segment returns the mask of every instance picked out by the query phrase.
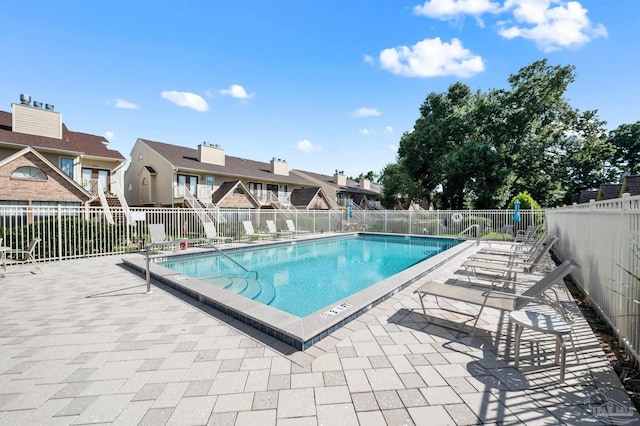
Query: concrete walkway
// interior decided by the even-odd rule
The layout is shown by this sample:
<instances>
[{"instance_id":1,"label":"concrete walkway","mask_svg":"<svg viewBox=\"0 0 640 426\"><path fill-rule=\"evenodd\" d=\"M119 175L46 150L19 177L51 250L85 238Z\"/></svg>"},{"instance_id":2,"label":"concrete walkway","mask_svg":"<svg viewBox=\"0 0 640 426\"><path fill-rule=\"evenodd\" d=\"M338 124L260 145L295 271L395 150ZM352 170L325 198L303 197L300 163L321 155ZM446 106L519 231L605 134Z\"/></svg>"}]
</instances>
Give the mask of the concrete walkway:
<instances>
[{"instance_id":1,"label":"concrete walkway","mask_svg":"<svg viewBox=\"0 0 640 426\"><path fill-rule=\"evenodd\" d=\"M68 424L217 425L358 425L577 424L640 424L638 416L590 329L572 301L565 304L575 317L579 364L570 350L567 356L567 380L559 384L559 369L550 357L539 365L524 364L516 371L513 361L513 326L504 312L488 311L482 317L482 327L493 332L489 337L473 337L431 324L423 314L414 291L422 282L417 282L302 353L220 313L155 285L151 294L146 294L144 279L121 266L122 255L42 264L43 274L34 275L25 270L11 270L0 281L0 425ZM459 273L460 257L434 272L429 278L446 280ZM553 340L540 334L534 337L545 350L553 349ZM459 322L458 316L433 309L433 316ZM524 281L537 279L523 274L519 278Z\"/></svg>"}]
</instances>

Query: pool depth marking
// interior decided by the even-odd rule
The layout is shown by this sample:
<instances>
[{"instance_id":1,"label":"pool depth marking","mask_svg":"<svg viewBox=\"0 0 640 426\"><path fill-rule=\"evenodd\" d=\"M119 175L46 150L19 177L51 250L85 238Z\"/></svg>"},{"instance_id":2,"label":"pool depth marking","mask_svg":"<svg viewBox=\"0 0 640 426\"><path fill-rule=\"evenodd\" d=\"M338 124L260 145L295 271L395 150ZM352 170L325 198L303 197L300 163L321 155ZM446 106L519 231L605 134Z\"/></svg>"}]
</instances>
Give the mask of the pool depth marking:
<instances>
[{"instance_id":1,"label":"pool depth marking","mask_svg":"<svg viewBox=\"0 0 640 426\"><path fill-rule=\"evenodd\" d=\"M325 318L329 318L343 311L352 307L352 305L348 303L343 303L341 304L336 306L332 308L321 314L321 317Z\"/></svg>"}]
</instances>

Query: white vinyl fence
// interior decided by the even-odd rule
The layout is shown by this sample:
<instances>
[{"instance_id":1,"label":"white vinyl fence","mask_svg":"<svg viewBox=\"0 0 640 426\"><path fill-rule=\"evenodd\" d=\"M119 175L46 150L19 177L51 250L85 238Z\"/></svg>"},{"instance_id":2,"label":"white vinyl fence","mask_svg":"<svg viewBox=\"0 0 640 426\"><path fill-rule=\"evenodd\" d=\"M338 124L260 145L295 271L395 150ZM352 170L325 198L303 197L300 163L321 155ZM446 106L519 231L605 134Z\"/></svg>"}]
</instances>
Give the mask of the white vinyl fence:
<instances>
[{"instance_id":1,"label":"white vinyl fence","mask_svg":"<svg viewBox=\"0 0 640 426\"><path fill-rule=\"evenodd\" d=\"M361 231L442 236L456 236L471 225L478 224L478 228L464 234L461 238L474 238L479 231L481 236L491 236L491 232L499 232L503 224L513 224L513 210L414 211L354 210L350 216L347 209L324 211L320 210L228 209L196 210L176 208L130 208L135 225L127 226L123 210L115 208L110 209L116 224L109 224L105 219L103 210L98 207L74 207L64 206L42 207L10 206L0 205L0 237L3 241L2 245L20 249L26 248L32 238L38 237L42 241L36 248L35 258L39 261L60 260L84 257L116 254L141 250L150 244L148 224L163 224L168 239L174 240L205 237L201 219L207 213L215 224L218 234L230 237L236 242L246 237L241 221L250 220L256 231L267 231L266 220L274 220L278 229L286 229L286 219L292 219L296 229L312 233ZM516 223L514 232L534 223L541 224L544 217L544 211L521 211L520 222Z\"/></svg>"},{"instance_id":2,"label":"white vinyl fence","mask_svg":"<svg viewBox=\"0 0 640 426\"><path fill-rule=\"evenodd\" d=\"M640 346L640 282L624 270L638 275L640 271L640 252L638 247L640 232L640 196L631 197L627 195L622 198L588 203L547 210L546 220L549 233L557 235L559 239L555 252L563 259L574 258L581 267L572 274L596 308L618 334L620 339L639 362L638 354Z\"/></svg>"}]
</instances>

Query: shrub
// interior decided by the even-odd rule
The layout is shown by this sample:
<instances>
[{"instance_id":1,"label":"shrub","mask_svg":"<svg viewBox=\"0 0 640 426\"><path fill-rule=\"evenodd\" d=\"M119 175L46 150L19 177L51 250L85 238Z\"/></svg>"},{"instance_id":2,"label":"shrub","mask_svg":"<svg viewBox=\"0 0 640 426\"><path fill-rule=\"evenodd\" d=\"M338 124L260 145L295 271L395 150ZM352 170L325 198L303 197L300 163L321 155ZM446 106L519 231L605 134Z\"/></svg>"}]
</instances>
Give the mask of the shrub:
<instances>
[{"instance_id":1,"label":"shrub","mask_svg":"<svg viewBox=\"0 0 640 426\"><path fill-rule=\"evenodd\" d=\"M520 209L531 209L538 210L542 208L533 198L529 193L525 191L526 192L521 192L517 195L513 197L508 206L508 209L515 209L515 201L518 200L520 201Z\"/></svg>"},{"instance_id":2,"label":"shrub","mask_svg":"<svg viewBox=\"0 0 640 426\"><path fill-rule=\"evenodd\" d=\"M35 257L44 259L73 257L111 253L125 245L127 234L127 224L111 224L75 218L64 218L60 220L56 218L39 221L20 227L12 228L7 236L7 241L11 247L20 247L36 236L42 240L36 248ZM62 252L58 252L60 246ZM62 232L58 233L60 228Z\"/></svg>"}]
</instances>

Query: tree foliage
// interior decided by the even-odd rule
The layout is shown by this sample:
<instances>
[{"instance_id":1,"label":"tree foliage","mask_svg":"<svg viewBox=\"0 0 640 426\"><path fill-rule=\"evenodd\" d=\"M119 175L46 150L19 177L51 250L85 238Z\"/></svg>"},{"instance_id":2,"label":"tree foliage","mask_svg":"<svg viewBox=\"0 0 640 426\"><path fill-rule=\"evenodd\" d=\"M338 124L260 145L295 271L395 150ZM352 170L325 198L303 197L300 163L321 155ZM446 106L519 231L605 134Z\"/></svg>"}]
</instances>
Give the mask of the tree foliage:
<instances>
[{"instance_id":1,"label":"tree foliage","mask_svg":"<svg viewBox=\"0 0 640 426\"><path fill-rule=\"evenodd\" d=\"M564 95L569 84L575 80L574 66L552 66L542 59L523 68L508 78L509 88L474 92L465 84L458 82L451 85L445 93L429 93L420 108L420 114L411 132L404 133L400 140L397 165L412 183L421 187L422 191L411 190L411 194L422 193L423 200L436 202L438 208L489 208L504 207L515 194L527 191L544 205L556 205L577 190L594 187L615 177L618 172L612 160L616 154L630 164L638 164L640 141L640 122L630 128L620 128L613 138L607 137L603 121L599 120L595 111L580 112L571 108ZM404 194L408 196L411 185L403 179ZM384 173L397 173L398 169L388 166ZM389 180L384 176L385 187Z\"/></svg>"},{"instance_id":2,"label":"tree foliage","mask_svg":"<svg viewBox=\"0 0 640 426\"><path fill-rule=\"evenodd\" d=\"M533 198L529 193L525 191L518 194L512 198L508 205L508 209L514 209L516 200L520 201L520 208L524 210L525 209L531 209L538 210L542 208Z\"/></svg>"},{"instance_id":3,"label":"tree foliage","mask_svg":"<svg viewBox=\"0 0 640 426\"><path fill-rule=\"evenodd\" d=\"M609 133L608 140L616 149L614 157L622 170L634 175L640 174L640 120L633 124L625 124L621 125Z\"/></svg>"}]
</instances>

